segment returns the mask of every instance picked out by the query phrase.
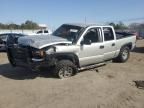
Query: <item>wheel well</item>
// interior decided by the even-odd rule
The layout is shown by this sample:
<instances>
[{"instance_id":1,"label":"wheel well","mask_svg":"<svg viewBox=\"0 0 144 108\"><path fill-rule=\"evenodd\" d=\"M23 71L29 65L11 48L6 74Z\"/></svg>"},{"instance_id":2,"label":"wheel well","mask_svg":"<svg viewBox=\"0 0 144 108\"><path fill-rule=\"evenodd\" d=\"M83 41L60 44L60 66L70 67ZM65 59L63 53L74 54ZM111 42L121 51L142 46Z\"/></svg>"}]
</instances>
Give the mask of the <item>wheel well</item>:
<instances>
[{"instance_id":1,"label":"wheel well","mask_svg":"<svg viewBox=\"0 0 144 108\"><path fill-rule=\"evenodd\" d=\"M131 51L132 47L132 44L128 44L130 45L127 45Z\"/></svg>"},{"instance_id":2,"label":"wheel well","mask_svg":"<svg viewBox=\"0 0 144 108\"><path fill-rule=\"evenodd\" d=\"M78 57L77 56L72 54L73 55L62 55L56 56L57 61L64 60L69 60L74 63L77 67L80 67Z\"/></svg>"},{"instance_id":3,"label":"wheel well","mask_svg":"<svg viewBox=\"0 0 144 108\"><path fill-rule=\"evenodd\" d=\"M130 43L123 45L122 49L124 47L128 47L131 51L132 47L132 43Z\"/></svg>"},{"instance_id":4,"label":"wheel well","mask_svg":"<svg viewBox=\"0 0 144 108\"><path fill-rule=\"evenodd\" d=\"M56 57L58 61L63 60L71 60L69 61L74 62L73 58L72 58L68 56L58 56Z\"/></svg>"}]
</instances>

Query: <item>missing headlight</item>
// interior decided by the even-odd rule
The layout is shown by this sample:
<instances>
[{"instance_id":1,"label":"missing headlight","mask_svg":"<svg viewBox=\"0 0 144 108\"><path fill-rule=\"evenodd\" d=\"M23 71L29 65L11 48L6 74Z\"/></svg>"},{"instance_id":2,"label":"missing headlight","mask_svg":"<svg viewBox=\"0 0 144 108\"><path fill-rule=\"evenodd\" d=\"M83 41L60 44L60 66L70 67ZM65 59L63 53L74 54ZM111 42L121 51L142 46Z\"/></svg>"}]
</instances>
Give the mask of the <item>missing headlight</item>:
<instances>
[{"instance_id":1,"label":"missing headlight","mask_svg":"<svg viewBox=\"0 0 144 108\"><path fill-rule=\"evenodd\" d=\"M47 49L46 54L52 54L56 52L56 48L54 47L49 47L51 48Z\"/></svg>"},{"instance_id":2,"label":"missing headlight","mask_svg":"<svg viewBox=\"0 0 144 108\"><path fill-rule=\"evenodd\" d=\"M32 51L32 56L35 58L43 58L45 55L45 51L43 50L36 50Z\"/></svg>"}]
</instances>

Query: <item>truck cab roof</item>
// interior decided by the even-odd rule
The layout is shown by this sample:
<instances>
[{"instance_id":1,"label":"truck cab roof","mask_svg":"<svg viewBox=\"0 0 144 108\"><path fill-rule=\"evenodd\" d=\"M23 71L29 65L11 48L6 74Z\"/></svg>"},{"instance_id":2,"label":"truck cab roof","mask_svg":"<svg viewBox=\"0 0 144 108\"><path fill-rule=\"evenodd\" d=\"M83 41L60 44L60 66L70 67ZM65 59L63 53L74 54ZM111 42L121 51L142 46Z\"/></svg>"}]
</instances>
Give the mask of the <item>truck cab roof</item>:
<instances>
[{"instance_id":1,"label":"truck cab roof","mask_svg":"<svg viewBox=\"0 0 144 108\"><path fill-rule=\"evenodd\" d=\"M113 26L106 25L102 25L94 24L90 24L78 23L67 23L63 25L69 25L82 27L84 28L92 26L103 27L111 27Z\"/></svg>"}]
</instances>

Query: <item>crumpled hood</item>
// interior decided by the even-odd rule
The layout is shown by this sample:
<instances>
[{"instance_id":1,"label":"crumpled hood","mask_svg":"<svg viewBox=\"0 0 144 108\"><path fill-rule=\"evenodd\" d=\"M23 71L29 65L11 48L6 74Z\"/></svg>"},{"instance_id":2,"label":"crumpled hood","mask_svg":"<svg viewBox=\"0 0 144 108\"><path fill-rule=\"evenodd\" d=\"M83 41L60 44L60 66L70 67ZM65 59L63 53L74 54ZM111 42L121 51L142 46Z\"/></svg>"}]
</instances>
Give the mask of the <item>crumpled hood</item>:
<instances>
[{"instance_id":1,"label":"crumpled hood","mask_svg":"<svg viewBox=\"0 0 144 108\"><path fill-rule=\"evenodd\" d=\"M63 38L52 35L41 35L39 36L28 36L20 37L18 40L18 44L26 46L29 46L40 49L46 47L47 46L63 43L70 43L68 44L73 43Z\"/></svg>"}]
</instances>

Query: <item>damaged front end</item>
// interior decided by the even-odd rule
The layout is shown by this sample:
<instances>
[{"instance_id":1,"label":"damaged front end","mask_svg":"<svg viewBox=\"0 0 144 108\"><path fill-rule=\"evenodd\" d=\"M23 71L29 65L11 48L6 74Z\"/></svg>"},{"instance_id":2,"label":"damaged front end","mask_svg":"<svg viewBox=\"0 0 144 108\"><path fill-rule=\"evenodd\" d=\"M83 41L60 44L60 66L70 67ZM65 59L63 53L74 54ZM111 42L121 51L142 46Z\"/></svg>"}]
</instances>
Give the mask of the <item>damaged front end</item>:
<instances>
[{"instance_id":1,"label":"damaged front end","mask_svg":"<svg viewBox=\"0 0 144 108\"><path fill-rule=\"evenodd\" d=\"M56 51L55 45L60 44L68 44L72 43L70 42L65 39L59 37L53 36L24 36L26 37L22 37L17 40L17 43L11 40L13 39L8 39L7 49L7 53L9 61L12 65L13 66L24 67L28 67L32 69L32 70L36 70L40 67L47 67L54 66L54 65L56 61L54 55L54 54Z\"/></svg>"},{"instance_id":2,"label":"damaged front end","mask_svg":"<svg viewBox=\"0 0 144 108\"><path fill-rule=\"evenodd\" d=\"M29 68L33 70L39 70L40 67L52 66L55 63L51 54L52 54L53 51L54 53L54 49L52 48L47 49L49 50L43 49L37 49L32 47L26 46L18 45L14 47L9 47L7 48L7 52L8 58L12 66L16 67L16 66L20 67Z\"/></svg>"},{"instance_id":3,"label":"damaged front end","mask_svg":"<svg viewBox=\"0 0 144 108\"><path fill-rule=\"evenodd\" d=\"M10 63L13 67L20 67L29 68L33 70L37 70L41 67L46 67L44 66L52 65L53 63L51 59L53 57L48 56L48 54L50 54L55 51L54 47L48 47L44 49L39 49L28 46L22 45L17 43L11 42L13 40L8 40L7 49L7 53L8 59Z\"/></svg>"}]
</instances>

